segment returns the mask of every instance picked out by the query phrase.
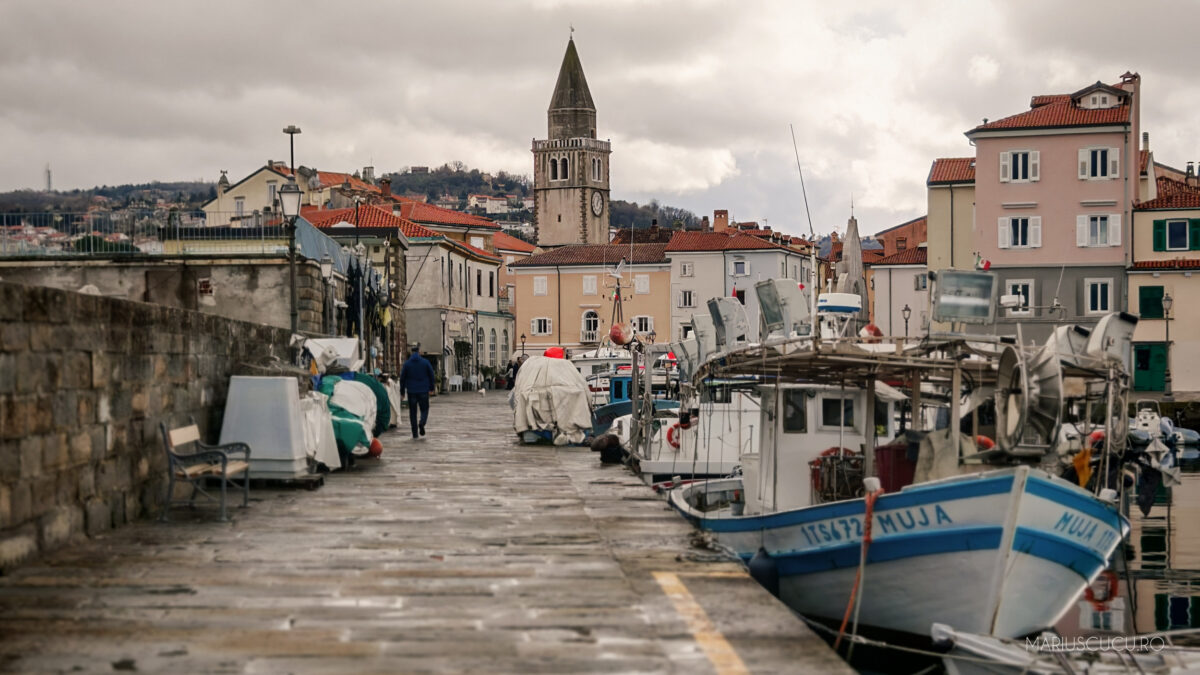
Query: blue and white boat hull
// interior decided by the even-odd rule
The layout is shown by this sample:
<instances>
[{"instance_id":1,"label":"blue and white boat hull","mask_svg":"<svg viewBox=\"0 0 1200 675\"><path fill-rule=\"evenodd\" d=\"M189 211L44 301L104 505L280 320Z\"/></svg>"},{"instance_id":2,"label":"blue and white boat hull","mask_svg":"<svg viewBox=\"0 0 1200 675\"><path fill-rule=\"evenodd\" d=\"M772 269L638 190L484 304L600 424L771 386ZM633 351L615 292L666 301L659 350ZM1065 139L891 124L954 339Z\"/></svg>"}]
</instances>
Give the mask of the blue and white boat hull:
<instances>
[{"instance_id":1,"label":"blue and white boat hull","mask_svg":"<svg viewBox=\"0 0 1200 675\"><path fill-rule=\"evenodd\" d=\"M877 499L872 520L872 538L862 584L861 625L927 636L935 621L959 627L964 631L1007 637L1020 637L1053 625L1106 566L1109 558L1128 530L1128 522L1112 507L1073 484L1035 469L1016 467L915 485ZM781 599L796 611L813 618L840 620L850 597L860 557L865 502L861 499L829 503L766 514L734 516L729 508L705 512L695 505L722 493L736 502L741 495L740 477L685 486L671 492L670 504L700 528L712 532L718 541L748 561L762 547L778 568Z\"/></svg>"}]
</instances>

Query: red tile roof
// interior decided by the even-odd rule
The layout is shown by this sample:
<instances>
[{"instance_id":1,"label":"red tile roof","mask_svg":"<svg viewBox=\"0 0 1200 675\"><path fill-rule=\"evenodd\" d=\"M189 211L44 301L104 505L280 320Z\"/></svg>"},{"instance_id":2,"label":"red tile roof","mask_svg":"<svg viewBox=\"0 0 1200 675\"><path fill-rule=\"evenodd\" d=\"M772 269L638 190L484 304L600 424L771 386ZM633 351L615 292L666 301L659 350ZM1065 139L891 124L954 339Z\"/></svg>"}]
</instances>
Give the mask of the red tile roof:
<instances>
[{"instance_id":1,"label":"red tile roof","mask_svg":"<svg viewBox=\"0 0 1200 675\"><path fill-rule=\"evenodd\" d=\"M1191 186L1183 182L1175 180L1161 175L1157 180L1157 192L1158 196L1154 199L1137 204L1136 209L1141 210L1166 209L1189 209L1200 208L1200 186Z\"/></svg>"},{"instance_id":2,"label":"red tile roof","mask_svg":"<svg viewBox=\"0 0 1200 675\"><path fill-rule=\"evenodd\" d=\"M1194 258L1190 259L1156 260L1134 262L1133 269L1146 270L1196 269L1200 267L1200 258Z\"/></svg>"},{"instance_id":3,"label":"red tile roof","mask_svg":"<svg viewBox=\"0 0 1200 675\"><path fill-rule=\"evenodd\" d=\"M631 264L650 264L666 262L666 244L601 245L574 245L557 248L516 261L509 266L514 267L551 266L558 265L616 265L624 258Z\"/></svg>"},{"instance_id":4,"label":"red tile roof","mask_svg":"<svg viewBox=\"0 0 1200 675\"><path fill-rule=\"evenodd\" d=\"M363 181L355 177L351 174L321 171L317 171L317 175L321 188L337 187L342 185L348 181L352 189L356 190L374 192L383 192L379 187ZM277 166L271 167L277 172L289 177L293 174L288 166Z\"/></svg>"},{"instance_id":5,"label":"red tile roof","mask_svg":"<svg viewBox=\"0 0 1200 675\"><path fill-rule=\"evenodd\" d=\"M424 203L409 199L396 197L402 206L401 215L406 218L415 222L434 225L443 225L465 227L479 227L493 229L499 229L499 225L489 219Z\"/></svg>"},{"instance_id":6,"label":"red tile roof","mask_svg":"<svg viewBox=\"0 0 1200 675\"><path fill-rule=\"evenodd\" d=\"M870 249L861 251L861 259L864 264L877 264L882 259L884 259L884 253L883 249Z\"/></svg>"},{"instance_id":7,"label":"red tile roof","mask_svg":"<svg viewBox=\"0 0 1200 675\"><path fill-rule=\"evenodd\" d=\"M459 241L450 239L445 240L456 247L461 248L477 256L495 261L499 261L500 257L493 253L487 251Z\"/></svg>"},{"instance_id":8,"label":"red tile roof","mask_svg":"<svg viewBox=\"0 0 1200 675\"><path fill-rule=\"evenodd\" d=\"M328 229L341 222L347 222L360 228L388 228L399 229L407 238L440 237L438 233L394 214L389 209L369 204L359 206L357 216L354 207L326 210L315 209L303 213L303 217L320 230Z\"/></svg>"},{"instance_id":9,"label":"red tile roof","mask_svg":"<svg viewBox=\"0 0 1200 675\"><path fill-rule=\"evenodd\" d=\"M975 179L975 158L971 157L961 158L939 158L934 160L927 179L927 185L958 183L973 183Z\"/></svg>"},{"instance_id":10,"label":"red tile roof","mask_svg":"<svg viewBox=\"0 0 1200 675\"><path fill-rule=\"evenodd\" d=\"M923 246L911 248L900 251L893 255L876 260L872 263L874 266L887 265L927 265L927 249Z\"/></svg>"},{"instance_id":11,"label":"red tile roof","mask_svg":"<svg viewBox=\"0 0 1200 675\"><path fill-rule=\"evenodd\" d=\"M787 250L782 246L778 245L754 235L752 231L732 232L692 232L684 231L675 233L666 247L666 252L690 252L740 250L773 249Z\"/></svg>"},{"instance_id":12,"label":"red tile roof","mask_svg":"<svg viewBox=\"0 0 1200 675\"><path fill-rule=\"evenodd\" d=\"M1129 122L1130 108L1128 97L1121 105L1110 108L1098 109L1087 109L1076 106L1070 95L1032 97L1030 110L976 126L970 133L991 130L1024 129L1055 127L1067 127L1124 124Z\"/></svg>"},{"instance_id":13,"label":"red tile roof","mask_svg":"<svg viewBox=\"0 0 1200 675\"><path fill-rule=\"evenodd\" d=\"M497 232L493 238L493 245L498 250L515 251L525 253L533 253L537 247L525 241L502 232Z\"/></svg>"}]
</instances>

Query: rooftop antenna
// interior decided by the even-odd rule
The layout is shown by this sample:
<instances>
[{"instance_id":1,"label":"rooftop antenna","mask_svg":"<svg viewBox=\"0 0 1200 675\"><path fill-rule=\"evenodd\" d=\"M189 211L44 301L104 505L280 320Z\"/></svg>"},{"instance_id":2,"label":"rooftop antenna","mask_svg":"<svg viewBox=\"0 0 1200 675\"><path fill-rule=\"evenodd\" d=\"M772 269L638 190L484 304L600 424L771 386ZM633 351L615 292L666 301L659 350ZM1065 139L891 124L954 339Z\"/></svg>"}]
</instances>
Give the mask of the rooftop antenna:
<instances>
[{"instance_id":1,"label":"rooftop antenna","mask_svg":"<svg viewBox=\"0 0 1200 675\"><path fill-rule=\"evenodd\" d=\"M573 40L573 35L575 28L574 30L573 24L569 23L570 36L569 37L570 40Z\"/></svg>"},{"instance_id":2,"label":"rooftop antenna","mask_svg":"<svg viewBox=\"0 0 1200 675\"><path fill-rule=\"evenodd\" d=\"M850 205L851 217L854 217L854 200L853 193L851 193Z\"/></svg>"}]
</instances>

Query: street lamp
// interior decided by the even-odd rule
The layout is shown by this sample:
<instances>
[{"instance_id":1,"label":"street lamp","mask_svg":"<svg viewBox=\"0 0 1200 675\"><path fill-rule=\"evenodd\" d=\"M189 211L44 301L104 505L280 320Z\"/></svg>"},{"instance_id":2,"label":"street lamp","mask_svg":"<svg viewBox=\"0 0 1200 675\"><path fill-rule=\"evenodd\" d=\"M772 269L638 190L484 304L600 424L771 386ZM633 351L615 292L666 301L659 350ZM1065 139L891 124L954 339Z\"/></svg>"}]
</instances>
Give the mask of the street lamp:
<instances>
[{"instance_id":1,"label":"street lamp","mask_svg":"<svg viewBox=\"0 0 1200 675\"><path fill-rule=\"evenodd\" d=\"M359 337L364 347L367 372L370 372L373 365L370 352L371 346L367 333L365 322L365 292L366 276L370 268L367 262L365 245L357 243L354 249L355 254L358 259L359 270L358 289L358 321Z\"/></svg>"},{"instance_id":2,"label":"street lamp","mask_svg":"<svg viewBox=\"0 0 1200 675\"><path fill-rule=\"evenodd\" d=\"M474 384L478 367L479 337L477 333L476 324L476 316L468 316L468 330L472 346L472 371L469 376Z\"/></svg>"},{"instance_id":3,"label":"street lamp","mask_svg":"<svg viewBox=\"0 0 1200 675\"><path fill-rule=\"evenodd\" d=\"M295 174L294 149L294 135L301 133L301 129L294 125L290 125L282 130L284 133L289 135L290 155L290 167L293 178Z\"/></svg>"},{"instance_id":4,"label":"street lamp","mask_svg":"<svg viewBox=\"0 0 1200 675\"><path fill-rule=\"evenodd\" d=\"M446 330L447 312L442 311L440 315L442 326L441 351L440 358L441 365L442 383L443 389L445 388L447 375L446 364Z\"/></svg>"},{"instance_id":5,"label":"street lamp","mask_svg":"<svg viewBox=\"0 0 1200 675\"><path fill-rule=\"evenodd\" d=\"M302 193L298 187L293 175L278 193L281 210L289 232L289 274L290 296L290 318L291 332L296 333L298 324L298 309L295 270L296 248L296 220L299 216Z\"/></svg>"},{"instance_id":6,"label":"street lamp","mask_svg":"<svg viewBox=\"0 0 1200 675\"><path fill-rule=\"evenodd\" d=\"M526 356L525 355L525 350L526 336L523 332L520 337L521 343L521 347L522 357Z\"/></svg>"},{"instance_id":7,"label":"street lamp","mask_svg":"<svg viewBox=\"0 0 1200 675\"><path fill-rule=\"evenodd\" d=\"M912 311L908 304L906 303L902 310L902 314L905 326L905 337L907 338L909 335L909 321L912 314Z\"/></svg>"},{"instance_id":8,"label":"street lamp","mask_svg":"<svg viewBox=\"0 0 1200 675\"><path fill-rule=\"evenodd\" d=\"M1171 344L1169 332L1170 322L1170 313L1173 303L1173 299L1168 292L1162 298L1162 306L1164 311L1166 346L1166 360L1164 382L1164 398L1169 399L1173 398L1171 372L1170 367L1171 361L1170 356L1170 348Z\"/></svg>"},{"instance_id":9,"label":"street lamp","mask_svg":"<svg viewBox=\"0 0 1200 675\"><path fill-rule=\"evenodd\" d=\"M325 253L320 260L320 266L321 276L323 280L322 317L322 331L329 334L327 309L328 297L328 284L333 272L333 262L328 253Z\"/></svg>"}]
</instances>

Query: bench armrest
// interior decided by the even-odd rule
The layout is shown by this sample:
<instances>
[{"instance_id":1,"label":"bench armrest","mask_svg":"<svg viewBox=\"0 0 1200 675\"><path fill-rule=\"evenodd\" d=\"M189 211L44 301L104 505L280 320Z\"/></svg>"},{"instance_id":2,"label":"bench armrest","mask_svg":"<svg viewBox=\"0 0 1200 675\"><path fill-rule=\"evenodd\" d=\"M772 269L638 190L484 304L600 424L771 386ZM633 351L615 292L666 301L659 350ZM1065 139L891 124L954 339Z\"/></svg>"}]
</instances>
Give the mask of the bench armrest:
<instances>
[{"instance_id":1,"label":"bench armrest","mask_svg":"<svg viewBox=\"0 0 1200 675\"><path fill-rule=\"evenodd\" d=\"M197 440L197 446L208 452L218 452L225 455L240 453L248 460L251 453L251 449L249 445L245 443L238 442L216 445L209 445Z\"/></svg>"}]
</instances>

